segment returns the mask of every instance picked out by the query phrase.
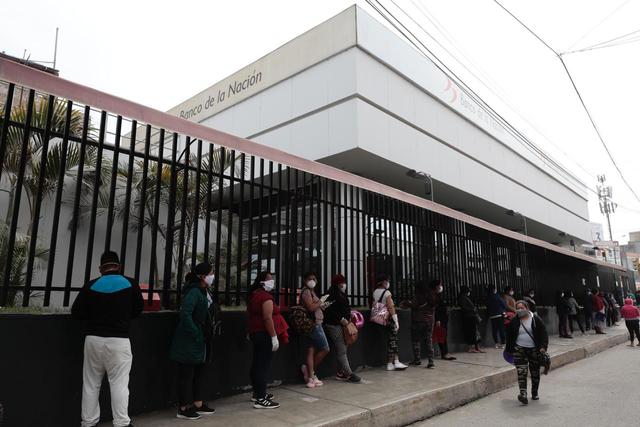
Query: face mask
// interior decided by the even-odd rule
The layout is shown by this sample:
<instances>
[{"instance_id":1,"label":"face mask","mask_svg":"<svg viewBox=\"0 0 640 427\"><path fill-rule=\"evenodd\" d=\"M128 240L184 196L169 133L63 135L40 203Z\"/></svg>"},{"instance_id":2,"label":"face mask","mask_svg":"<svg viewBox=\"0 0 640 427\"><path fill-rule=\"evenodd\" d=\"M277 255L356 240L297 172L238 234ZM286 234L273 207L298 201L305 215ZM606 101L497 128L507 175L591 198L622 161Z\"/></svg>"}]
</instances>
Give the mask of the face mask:
<instances>
[{"instance_id":1,"label":"face mask","mask_svg":"<svg viewBox=\"0 0 640 427\"><path fill-rule=\"evenodd\" d=\"M471 292L469 292L465 295L470 296L471 294Z\"/></svg>"},{"instance_id":2,"label":"face mask","mask_svg":"<svg viewBox=\"0 0 640 427\"><path fill-rule=\"evenodd\" d=\"M534 294L532 293L529 294L530 298L534 298Z\"/></svg>"},{"instance_id":3,"label":"face mask","mask_svg":"<svg viewBox=\"0 0 640 427\"><path fill-rule=\"evenodd\" d=\"M515 295L514 294L514 291L510 291L509 294L511 296Z\"/></svg>"},{"instance_id":4,"label":"face mask","mask_svg":"<svg viewBox=\"0 0 640 427\"><path fill-rule=\"evenodd\" d=\"M316 284L315 280L309 280L306 285L308 288L313 289L316 285Z\"/></svg>"},{"instance_id":5,"label":"face mask","mask_svg":"<svg viewBox=\"0 0 640 427\"><path fill-rule=\"evenodd\" d=\"M275 281L273 280L270 280L262 282L263 287L265 291L270 292L274 289L275 283Z\"/></svg>"},{"instance_id":6,"label":"face mask","mask_svg":"<svg viewBox=\"0 0 640 427\"><path fill-rule=\"evenodd\" d=\"M443 288L442 286L438 286L437 289L437 293L441 293L443 292Z\"/></svg>"},{"instance_id":7,"label":"face mask","mask_svg":"<svg viewBox=\"0 0 640 427\"><path fill-rule=\"evenodd\" d=\"M385 282L384 283L384 287L385 289L389 289L390 285L391 284L387 281Z\"/></svg>"},{"instance_id":8,"label":"face mask","mask_svg":"<svg viewBox=\"0 0 640 427\"><path fill-rule=\"evenodd\" d=\"M346 284L341 284L339 287L341 292L344 293L346 292L347 286Z\"/></svg>"},{"instance_id":9,"label":"face mask","mask_svg":"<svg viewBox=\"0 0 640 427\"><path fill-rule=\"evenodd\" d=\"M523 318L524 317L528 314L528 310L524 309L517 309L516 312L519 318Z\"/></svg>"},{"instance_id":10,"label":"face mask","mask_svg":"<svg viewBox=\"0 0 640 427\"><path fill-rule=\"evenodd\" d=\"M564 293L561 293L560 297L562 297L560 298L564 297Z\"/></svg>"},{"instance_id":11,"label":"face mask","mask_svg":"<svg viewBox=\"0 0 640 427\"><path fill-rule=\"evenodd\" d=\"M216 275L212 274L210 275L205 276L204 281L207 285L207 286L211 286L214 281Z\"/></svg>"}]
</instances>

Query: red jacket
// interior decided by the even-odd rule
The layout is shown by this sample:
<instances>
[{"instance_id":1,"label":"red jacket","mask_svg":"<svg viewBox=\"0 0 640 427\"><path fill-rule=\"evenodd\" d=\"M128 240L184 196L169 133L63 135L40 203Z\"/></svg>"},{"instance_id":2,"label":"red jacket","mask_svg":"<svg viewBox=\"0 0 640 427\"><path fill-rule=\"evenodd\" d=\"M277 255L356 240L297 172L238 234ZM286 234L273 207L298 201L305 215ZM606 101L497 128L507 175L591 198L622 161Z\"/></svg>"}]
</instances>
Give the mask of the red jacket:
<instances>
[{"instance_id":1,"label":"red jacket","mask_svg":"<svg viewBox=\"0 0 640 427\"><path fill-rule=\"evenodd\" d=\"M601 312L604 310L605 306L601 296L599 295L593 295L592 298L594 310L596 312Z\"/></svg>"},{"instance_id":2,"label":"red jacket","mask_svg":"<svg viewBox=\"0 0 640 427\"><path fill-rule=\"evenodd\" d=\"M621 313L622 317L626 320L632 320L640 318L640 311L637 307L633 305L633 300L629 298L625 299L625 305L621 309Z\"/></svg>"}]
</instances>

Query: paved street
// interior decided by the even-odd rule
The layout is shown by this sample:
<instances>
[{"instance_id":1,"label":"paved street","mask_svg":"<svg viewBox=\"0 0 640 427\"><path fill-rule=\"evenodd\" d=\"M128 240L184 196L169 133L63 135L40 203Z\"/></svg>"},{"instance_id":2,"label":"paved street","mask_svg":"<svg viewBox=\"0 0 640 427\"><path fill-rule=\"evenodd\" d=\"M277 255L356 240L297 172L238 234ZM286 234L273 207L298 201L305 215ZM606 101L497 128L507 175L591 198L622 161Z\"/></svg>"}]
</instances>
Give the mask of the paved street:
<instances>
[{"instance_id":1,"label":"paved street","mask_svg":"<svg viewBox=\"0 0 640 427\"><path fill-rule=\"evenodd\" d=\"M541 401L531 402L525 407L515 400L518 390L517 386L489 396L457 409L413 425L415 427L436 426L440 427L468 425L475 427L512 425L520 427L531 426L545 427L566 426L640 425L640 420L637 410L640 397L640 347L633 347L623 344L592 357L564 367L543 377L540 391Z\"/></svg>"}]
</instances>

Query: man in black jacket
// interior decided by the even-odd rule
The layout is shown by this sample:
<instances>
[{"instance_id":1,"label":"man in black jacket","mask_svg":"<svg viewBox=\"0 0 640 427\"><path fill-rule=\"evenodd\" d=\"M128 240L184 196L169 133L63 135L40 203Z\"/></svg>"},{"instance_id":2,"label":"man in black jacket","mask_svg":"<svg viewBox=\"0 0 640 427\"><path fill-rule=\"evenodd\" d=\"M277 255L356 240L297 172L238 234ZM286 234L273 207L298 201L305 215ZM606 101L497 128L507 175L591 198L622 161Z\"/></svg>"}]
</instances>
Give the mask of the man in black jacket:
<instances>
[{"instance_id":1,"label":"man in black jacket","mask_svg":"<svg viewBox=\"0 0 640 427\"><path fill-rule=\"evenodd\" d=\"M533 400L538 400L538 391L540 380L540 371L541 361L544 365L546 374L549 368L548 361L546 354L548 346L548 334L543 321L538 315L531 312L527 302L523 301L516 302L517 316L512 319L507 328L507 337L506 352L513 355L518 377L520 392L518 399L523 404L528 404L527 391L527 368L530 372L532 385L531 392Z\"/></svg>"},{"instance_id":2,"label":"man in black jacket","mask_svg":"<svg viewBox=\"0 0 640 427\"><path fill-rule=\"evenodd\" d=\"M129 393L128 386L132 357L129 335L130 320L138 316L143 308L143 300L141 292L137 284L120 274L121 269L117 253L109 251L104 253L101 258L99 269L102 276L87 283L81 290L72 306L72 314L74 318L85 321L85 331L82 406L82 427L96 426L100 419L99 397L101 385L105 372L109 378L113 421L113 425L117 427L131 426L131 421L128 415L128 405Z\"/></svg>"}]
</instances>

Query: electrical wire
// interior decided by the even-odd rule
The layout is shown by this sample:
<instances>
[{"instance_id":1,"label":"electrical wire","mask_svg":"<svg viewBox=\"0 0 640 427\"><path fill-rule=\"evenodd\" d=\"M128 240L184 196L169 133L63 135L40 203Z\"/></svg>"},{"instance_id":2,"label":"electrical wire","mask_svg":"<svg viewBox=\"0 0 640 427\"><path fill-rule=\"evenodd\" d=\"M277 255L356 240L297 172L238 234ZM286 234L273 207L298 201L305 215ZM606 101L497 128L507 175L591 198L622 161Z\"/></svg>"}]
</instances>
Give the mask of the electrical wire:
<instances>
[{"instance_id":1,"label":"electrical wire","mask_svg":"<svg viewBox=\"0 0 640 427\"><path fill-rule=\"evenodd\" d=\"M630 33L623 35L607 41L598 43L594 45L579 49L560 53L560 55L566 55L571 54L612 47L632 43L640 40L640 35L628 39L624 39L624 38L637 33L640 33L640 30L637 30Z\"/></svg>"},{"instance_id":2,"label":"electrical wire","mask_svg":"<svg viewBox=\"0 0 640 427\"><path fill-rule=\"evenodd\" d=\"M511 16L519 23L530 33L558 57L573 87L584 110L608 156L621 178L625 185L631 192L637 201L640 202L640 198L628 182L614 158L599 130L589 110L586 105L582 96L576 85L574 80L566 64L561 55L557 52L525 24L501 4L496 0L493 1Z\"/></svg>"}]
</instances>

